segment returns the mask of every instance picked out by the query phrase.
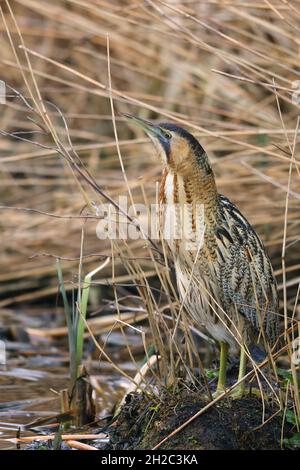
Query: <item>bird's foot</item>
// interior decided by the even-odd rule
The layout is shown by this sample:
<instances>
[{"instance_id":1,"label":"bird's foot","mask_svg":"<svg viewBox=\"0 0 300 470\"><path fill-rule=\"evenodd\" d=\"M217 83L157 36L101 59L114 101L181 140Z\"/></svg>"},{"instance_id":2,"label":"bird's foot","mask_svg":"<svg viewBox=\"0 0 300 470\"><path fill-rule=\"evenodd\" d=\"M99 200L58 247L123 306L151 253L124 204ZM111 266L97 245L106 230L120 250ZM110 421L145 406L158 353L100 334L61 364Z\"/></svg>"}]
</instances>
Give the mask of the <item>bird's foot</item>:
<instances>
[{"instance_id":1,"label":"bird's foot","mask_svg":"<svg viewBox=\"0 0 300 470\"><path fill-rule=\"evenodd\" d=\"M246 394L246 391L244 386L240 386L243 384L241 384L239 385L231 391L228 395L231 399L236 400L242 399Z\"/></svg>"},{"instance_id":2,"label":"bird's foot","mask_svg":"<svg viewBox=\"0 0 300 470\"><path fill-rule=\"evenodd\" d=\"M228 395L231 399L236 400L241 399L245 397L249 397L254 396L262 400L267 401L268 397L259 389L254 387L249 388L249 389L245 387L241 387L242 384L241 384L231 391Z\"/></svg>"},{"instance_id":3,"label":"bird's foot","mask_svg":"<svg viewBox=\"0 0 300 470\"><path fill-rule=\"evenodd\" d=\"M220 388L216 389L216 391L212 393L212 396L213 400L220 397L222 395L226 396L228 398L232 398L230 399L237 400L243 398L247 393L246 391L241 389L238 386L237 388L231 391L232 392L226 390L225 388Z\"/></svg>"},{"instance_id":4,"label":"bird's foot","mask_svg":"<svg viewBox=\"0 0 300 470\"><path fill-rule=\"evenodd\" d=\"M212 393L213 400L219 397L221 395L223 395L234 400L237 400L243 398L246 394L245 388L243 387L237 386L236 388L231 391L228 391L226 394L226 388L217 388L215 392Z\"/></svg>"},{"instance_id":5,"label":"bird's foot","mask_svg":"<svg viewBox=\"0 0 300 470\"><path fill-rule=\"evenodd\" d=\"M215 390L216 391L212 393L212 397L213 399L217 398L221 395L223 395L226 390L225 387L219 387Z\"/></svg>"},{"instance_id":6,"label":"bird's foot","mask_svg":"<svg viewBox=\"0 0 300 470\"><path fill-rule=\"evenodd\" d=\"M217 388L211 395L213 400L219 397L222 395L233 400L239 400L243 398L248 397L254 396L262 400L267 401L268 401L268 398L266 394L261 392L262 391L257 388L252 387L248 389L248 388L238 386L232 390L225 393L223 392L226 392L226 388ZM210 400L209 398L207 395L207 399Z\"/></svg>"},{"instance_id":7,"label":"bird's foot","mask_svg":"<svg viewBox=\"0 0 300 470\"><path fill-rule=\"evenodd\" d=\"M269 400L269 398L266 393L258 388L254 387L250 387L249 392L249 396L254 396L262 400L267 401Z\"/></svg>"}]
</instances>

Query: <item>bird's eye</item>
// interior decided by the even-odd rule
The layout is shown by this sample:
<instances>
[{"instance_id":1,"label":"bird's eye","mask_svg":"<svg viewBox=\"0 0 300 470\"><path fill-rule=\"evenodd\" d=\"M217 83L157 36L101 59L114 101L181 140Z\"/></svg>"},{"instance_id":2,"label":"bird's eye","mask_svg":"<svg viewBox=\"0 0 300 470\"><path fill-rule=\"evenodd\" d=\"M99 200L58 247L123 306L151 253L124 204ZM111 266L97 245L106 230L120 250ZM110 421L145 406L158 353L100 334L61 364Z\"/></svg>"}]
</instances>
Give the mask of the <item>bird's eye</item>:
<instances>
[{"instance_id":1,"label":"bird's eye","mask_svg":"<svg viewBox=\"0 0 300 470\"><path fill-rule=\"evenodd\" d=\"M162 128L161 129L161 130L165 138L170 139L172 138L172 134L168 131Z\"/></svg>"}]
</instances>

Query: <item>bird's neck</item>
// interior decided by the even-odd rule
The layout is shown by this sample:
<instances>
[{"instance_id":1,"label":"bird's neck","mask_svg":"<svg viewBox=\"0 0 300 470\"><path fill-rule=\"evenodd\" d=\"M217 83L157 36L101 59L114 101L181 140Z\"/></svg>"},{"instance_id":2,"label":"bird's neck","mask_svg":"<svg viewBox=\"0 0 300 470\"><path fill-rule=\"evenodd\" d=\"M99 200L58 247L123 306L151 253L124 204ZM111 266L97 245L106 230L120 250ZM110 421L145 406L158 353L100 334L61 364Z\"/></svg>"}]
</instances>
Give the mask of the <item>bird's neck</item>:
<instances>
[{"instance_id":1,"label":"bird's neck","mask_svg":"<svg viewBox=\"0 0 300 470\"><path fill-rule=\"evenodd\" d=\"M160 188L160 193L159 198L161 204L177 204L181 205L188 204L203 204L207 215L216 209L218 195L213 172L205 172L197 168L187 172L177 172L165 167L163 173Z\"/></svg>"}]
</instances>

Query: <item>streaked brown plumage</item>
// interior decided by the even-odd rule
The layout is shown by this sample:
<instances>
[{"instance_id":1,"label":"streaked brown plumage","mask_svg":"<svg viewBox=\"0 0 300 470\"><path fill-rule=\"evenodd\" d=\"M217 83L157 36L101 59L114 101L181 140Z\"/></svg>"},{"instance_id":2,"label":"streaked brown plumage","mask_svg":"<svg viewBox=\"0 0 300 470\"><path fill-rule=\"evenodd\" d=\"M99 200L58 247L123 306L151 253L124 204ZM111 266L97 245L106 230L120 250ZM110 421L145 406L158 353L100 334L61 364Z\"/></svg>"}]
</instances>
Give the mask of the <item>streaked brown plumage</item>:
<instances>
[{"instance_id":1,"label":"streaked brown plumage","mask_svg":"<svg viewBox=\"0 0 300 470\"><path fill-rule=\"evenodd\" d=\"M180 296L189 315L195 323L204 325L211 336L223 345L226 357L228 346L234 353L242 344L256 357L261 348L274 343L278 334L278 325L277 314L278 304L276 283L270 261L262 243L255 231L234 204L218 193L213 172L206 153L196 139L184 129L168 123L156 125L133 117L142 126L154 142L164 167L159 196L162 231L173 257ZM225 385L219 380L220 387ZM245 372L245 359L243 369Z\"/></svg>"}]
</instances>

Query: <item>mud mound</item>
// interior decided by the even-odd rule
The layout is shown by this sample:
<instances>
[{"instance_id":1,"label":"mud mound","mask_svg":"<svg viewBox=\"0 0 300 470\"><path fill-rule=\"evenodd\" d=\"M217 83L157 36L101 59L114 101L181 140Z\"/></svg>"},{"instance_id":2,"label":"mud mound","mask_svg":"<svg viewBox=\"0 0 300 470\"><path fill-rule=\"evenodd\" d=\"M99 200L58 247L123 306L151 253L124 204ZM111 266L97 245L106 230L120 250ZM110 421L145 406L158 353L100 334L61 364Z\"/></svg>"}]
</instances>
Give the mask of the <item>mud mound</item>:
<instances>
[{"instance_id":1,"label":"mud mound","mask_svg":"<svg viewBox=\"0 0 300 470\"><path fill-rule=\"evenodd\" d=\"M160 449L186 450L229 449L255 450L260 449L280 449L282 418L279 414L273 416L279 409L265 403L265 422L262 426L262 419L263 409L261 400L255 397L250 396L239 400L234 400L226 398L217 403L162 445ZM151 449L174 430L207 404L207 400L197 392L192 392L184 389L173 395L165 392L158 403L141 394L133 394L129 395L112 430L109 449Z\"/></svg>"}]
</instances>

